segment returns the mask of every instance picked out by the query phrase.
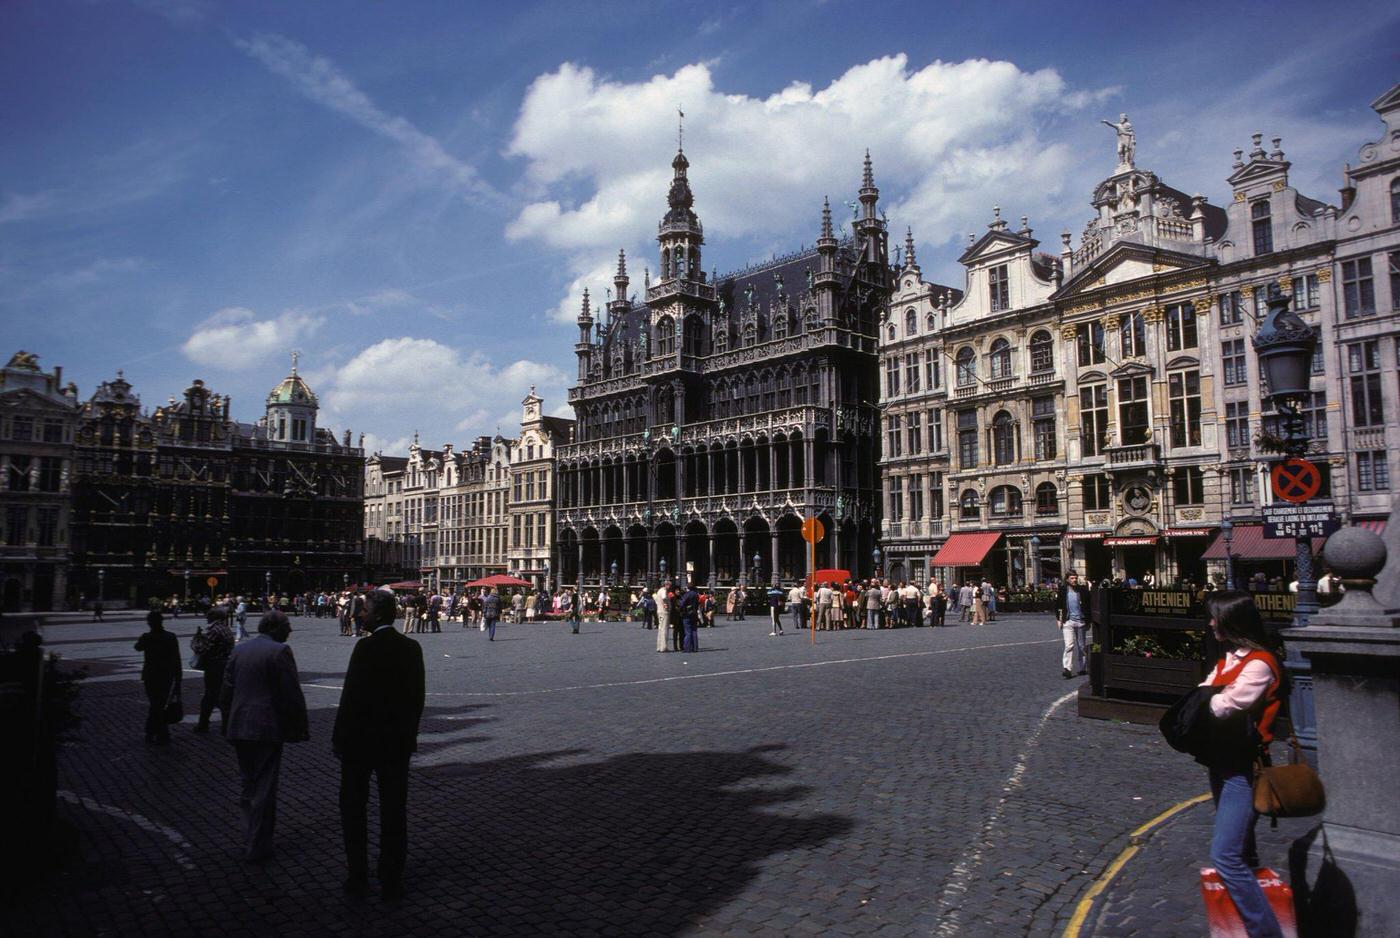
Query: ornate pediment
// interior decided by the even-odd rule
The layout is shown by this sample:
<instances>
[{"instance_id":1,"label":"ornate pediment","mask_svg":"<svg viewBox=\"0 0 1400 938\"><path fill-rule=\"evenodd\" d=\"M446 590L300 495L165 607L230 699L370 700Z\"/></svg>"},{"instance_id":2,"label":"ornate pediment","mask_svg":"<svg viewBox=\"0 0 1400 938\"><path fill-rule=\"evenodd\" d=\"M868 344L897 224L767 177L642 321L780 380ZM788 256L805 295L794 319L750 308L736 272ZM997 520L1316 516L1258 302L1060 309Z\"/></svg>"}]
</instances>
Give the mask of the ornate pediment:
<instances>
[{"instance_id":1,"label":"ornate pediment","mask_svg":"<svg viewBox=\"0 0 1400 938\"><path fill-rule=\"evenodd\" d=\"M1040 243L1035 239L1004 230L992 230L968 247L958 259L959 263L970 265L1015 251L1031 250Z\"/></svg>"},{"instance_id":2,"label":"ornate pediment","mask_svg":"<svg viewBox=\"0 0 1400 938\"><path fill-rule=\"evenodd\" d=\"M1089 291L1175 273L1195 268L1208 266L1209 262L1198 256L1155 248L1134 242L1117 242L1087 265L1073 274L1061 289L1052 296L1052 300L1064 300Z\"/></svg>"}]
</instances>

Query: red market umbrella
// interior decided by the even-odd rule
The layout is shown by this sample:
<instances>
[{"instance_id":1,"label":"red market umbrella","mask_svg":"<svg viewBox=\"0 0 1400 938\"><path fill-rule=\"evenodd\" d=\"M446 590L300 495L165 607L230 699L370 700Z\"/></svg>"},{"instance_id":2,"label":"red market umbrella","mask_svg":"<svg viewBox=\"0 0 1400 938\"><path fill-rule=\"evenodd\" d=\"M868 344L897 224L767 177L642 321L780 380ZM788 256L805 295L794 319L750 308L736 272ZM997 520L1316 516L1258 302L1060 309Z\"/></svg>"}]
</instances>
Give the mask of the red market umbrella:
<instances>
[{"instance_id":1,"label":"red market umbrella","mask_svg":"<svg viewBox=\"0 0 1400 938\"><path fill-rule=\"evenodd\" d=\"M391 590L413 590L421 588L422 584L416 581L403 581L388 584L387 588Z\"/></svg>"},{"instance_id":2,"label":"red market umbrella","mask_svg":"<svg viewBox=\"0 0 1400 938\"><path fill-rule=\"evenodd\" d=\"M506 586L526 587L532 585L529 581L503 574L496 574L465 584L465 586L470 587L493 586L491 587Z\"/></svg>"},{"instance_id":3,"label":"red market umbrella","mask_svg":"<svg viewBox=\"0 0 1400 938\"><path fill-rule=\"evenodd\" d=\"M819 583L844 583L852 579L850 571L842 569L824 569L816 571L813 575L811 579L814 584Z\"/></svg>"}]
</instances>

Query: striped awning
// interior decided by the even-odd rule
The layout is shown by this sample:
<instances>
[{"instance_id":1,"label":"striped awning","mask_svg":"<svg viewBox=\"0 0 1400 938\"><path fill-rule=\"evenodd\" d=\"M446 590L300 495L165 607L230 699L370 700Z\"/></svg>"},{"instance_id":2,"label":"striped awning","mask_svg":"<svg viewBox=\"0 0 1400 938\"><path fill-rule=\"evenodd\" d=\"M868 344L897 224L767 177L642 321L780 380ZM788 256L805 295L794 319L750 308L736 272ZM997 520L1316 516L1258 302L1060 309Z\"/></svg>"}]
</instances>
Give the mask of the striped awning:
<instances>
[{"instance_id":1,"label":"striped awning","mask_svg":"<svg viewBox=\"0 0 1400 938\"><path fill-rule=\"evenodd\" d=\"M973 533L953 533L932 560L932 565L945 567L978 566L1002 535L998 532L977 532Z\"/></svg>"},{"instance_id":2,"label":"striped awning","mask_svg":"<svg viewBox=\"0 0 1400 938\"><path fill-rule=\"evenodd\" d=\"M1230 556L1243 559L1265 560L1273 559L1290 560L1296 557L1296 546L1294 538L1265 538L1263 525L1234 525L1230 547ZM1224 536L1220 533L1202 555L1204 560L1224 560L1226 555ZM1317 537L1312 539L1312 549L1315 556L1325 542L1325 538Z\"/></svg>"},{"instance_id":3,"label":"striped awning","mask_svg":"<svg viewBox=\"0 0 1400 938\"><path fill-rule=\"evenodd\" d=\"M1353 522L1353 526L1371 531L1379 536L1383 536L1387 523L1386 519L1360 519Z\"/></svg>"}]
</instances>

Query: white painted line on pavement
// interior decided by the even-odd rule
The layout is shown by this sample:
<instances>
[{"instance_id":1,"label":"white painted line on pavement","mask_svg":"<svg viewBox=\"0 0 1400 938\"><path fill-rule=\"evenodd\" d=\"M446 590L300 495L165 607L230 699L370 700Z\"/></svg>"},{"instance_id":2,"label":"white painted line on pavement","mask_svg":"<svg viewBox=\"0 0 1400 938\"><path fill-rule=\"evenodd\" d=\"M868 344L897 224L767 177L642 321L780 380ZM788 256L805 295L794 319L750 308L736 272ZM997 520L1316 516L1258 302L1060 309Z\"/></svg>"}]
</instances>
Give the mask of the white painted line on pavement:
<instances>
[{"instance_id":1,"label":"white painted line on pavement","mask_svg":"<svg viewBox=\"0 0 1400 938\"><path fill-rule=\"evenodd\" d=\"M933 934L941 936L961 934L963 927L960 917L968 888L972 884L983 861L983 848L987 845L992 832L999 822L1005 805L1014 792L1020 788L1030 755L1048 721L1060 707L1077 697L1077 689L1065 694L1050 704L1045 710L1035 728L1027 738L1010 775L1002 786L1002 794L972 841L971 848L958 859L937 900L939 923Z\"/></svg>"},{"instance_id":2,"label":"white painted line on pavement","mask_svg":"<svg viewBox=\"0 0 1400 938\"><path fill-rule=\"evenodd\" d=\"M130 821L143 830L163 836L175 845L175 860L183 869L192 870L197 868L188 855L194 849L180 832L174 829L157 823L143 816L119 807L107 805L66 790L61 790L56 793L59 798L72 804L79 805L91 811Z\"/></svg>"},{"instance_id":3,"label":"white painted line on pavement","mask_svg":"<svg viewBox=\"0 0 1400 938\"><path fill-rule=\"evenodd\" d=\"M1058 639L989 644L946 649L888 654L884 655L779 665L726 671L676 675L656 678L528 690L495 692L428 692L427 697L509 697L546 694L569 691L611 688L759 673L792 669L812 668L843 664L949 654L979 650L1061 643ZM302 687L341 690L341 686L303 682Z\"/></svg>"}]
</instances>

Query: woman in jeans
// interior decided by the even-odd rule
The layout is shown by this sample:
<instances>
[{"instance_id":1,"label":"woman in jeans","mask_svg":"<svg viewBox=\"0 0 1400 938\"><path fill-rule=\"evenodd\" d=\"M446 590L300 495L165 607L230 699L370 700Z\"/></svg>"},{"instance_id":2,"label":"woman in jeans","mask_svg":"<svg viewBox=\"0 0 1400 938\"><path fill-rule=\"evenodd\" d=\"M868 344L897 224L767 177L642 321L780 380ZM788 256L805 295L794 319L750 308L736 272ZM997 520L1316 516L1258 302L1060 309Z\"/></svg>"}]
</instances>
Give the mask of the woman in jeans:
<instances>
[{"instance_id":1,"label":"woman in jeans","mask_svg":"<svg viewBox=\"0 0 1400 938\"><path fill-rule=\"evenodd\" d=\"M1246 720L1258 731L1220 734L1239 741L1233 750L1216 753L1207 766L1216 812L1210 857L1251 938L1281 936L1280 926L1252 870L1259 864L1254 833L1257 816L1253 806L1254 764L1272 739L1272 724L1280 706L1283 677L1276 643L1266 631L1252 596L1243 591L1222 591L1211 594L1206 603L1210 628L1222 647L1222 656L1202 685L1223 688L1210 699L1211 715L1218 720Z\"/></svg>"}]
</instances>

